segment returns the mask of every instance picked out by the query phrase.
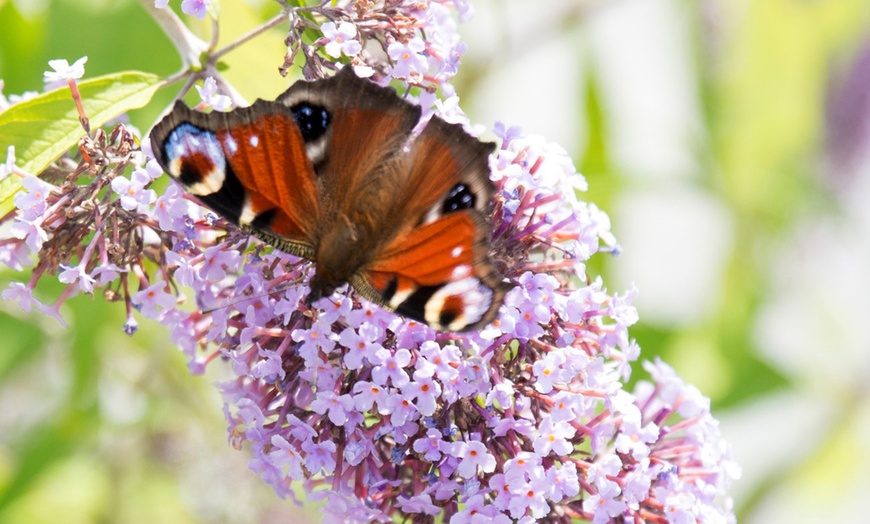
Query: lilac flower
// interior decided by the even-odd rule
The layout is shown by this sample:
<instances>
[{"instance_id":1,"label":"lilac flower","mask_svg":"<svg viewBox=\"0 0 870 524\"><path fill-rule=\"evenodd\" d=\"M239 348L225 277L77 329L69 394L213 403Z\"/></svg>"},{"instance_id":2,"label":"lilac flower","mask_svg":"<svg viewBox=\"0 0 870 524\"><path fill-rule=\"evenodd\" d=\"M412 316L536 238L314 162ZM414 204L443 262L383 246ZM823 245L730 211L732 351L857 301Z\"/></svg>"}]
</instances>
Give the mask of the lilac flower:
<instances>
[{"instance_id":1,"label":"lilac flower","mask_svg":"<svg viewBox=\"0 0 870 524\"><path fill-rule=\"evenodd\" d=\"M63 297L57 300L54 304L50 306L42 303L34 302L37 308L41 313L54 319L64 328L68 328L68 325L60 313L59 309L65 298Z\"/></svg>"},{"instance_id":2,"label":"lilac flower","mask_svg":"<svg viewBox=\"0 0 870 524\"><path fill-rule=\"evenodd\" d=\"M77 283L80 290L89 294L93 293L93 285L96 281L86 270L81 264L74 266L69 266L62 264L59 266L64 269L58 277L59 282L70 284Z\"/></svg>"},{"instance_id":3,"label":"lilac flower","mask_svg":"<svg viewBox=\"0 0 870 524\"><path fill-rule=\"evenodd\" d=\"M441 393L441 388L440 383L434 380L432 376L422 373L418 370L414 375L413 380L409 383L402 387L402 393L415 402L421 414L425 416L432 416L437 408L437 399Z\"/></svg>"},{"instance_id":4,"label":"lilac flower","mask_svg":"<svg viewBox=\"0 0 870 524\"><path fill-rule=\"evenodd\" d=\"M536 468L528 478L518 477L509 484L511 495L508 507L511 517L518 519L528 514L536 519L543 519L551 510L547 497L550 487L547 479L540 468Z\"/></svg>"},{"instance_id":5,"label":"lilac flower","mask_svg":"<svg viewBox=\"0 0 870 524\"><path fill-rule=\"evenodd\" d=\"M311 441L305 441L302 445L302 450L305 454L304 465L311 472L315 474L322 473L328 475L334 471L336 464L334 456L336 449L336 444L331 441L326 441L318 443Z\"/></svg>"},{"instance_id":6,"label":"lilac flower","mask_svg":"<svg viewBox=\"0 0 870 524\"><path fill-rule=\"evenodd\" d=\"M401 388L408 384L410 380L407 373L404 368L408 366L411 359L411 355L409 351L405 349L400 349L393 354L388 350L384 349L378 351L375 355L379 361L372 369L372 375L376 383L385 386L388 381L395 387Z\"/></svg>"},{"instance_id":7,"label":"lilac flower","mask_svg":"<svg viewBox=\"0 0 870 524\"><path fill-rule=\"evenodd\" d=\"M366 381L358 381L354 386L354 403L357 409L363 412L372 410L376 402L381 414L385 414L389 413L385 408L388 395L387 390L374 383Z\"/></svg>"},{"instance_id":8,"label":"lilac flower","mask_svg":"<svg viewBox=\"0 0 870 524\"><path fill-rule=\"evenodd\" d=\"M426 57L422 53L426 47L425 41L418 37L414 37L405 44L398 42L391 43L388 48L388 54L394 63L391 75L395 78L406 78L421 74L428 68Z\"/></svg>"},{"instance_id":9,"label":"lilac flower","mask_svg":"<svg viewBox=\"0 0 870 524\"><path fill-rule=\"evenodd\" d=\"M613 517L620 515L626 510L626 504L617 497L621 494L619 486L614 483L609 483L601 490L594 494L584 501L583 506L583 510L594 515L592 522L595 524L603 524L612 521Z\"/></svg>"},{"instance_id":10,"label":"lilac flower","mask_svg":"<svg viewBox=\"0 0 870 524\"><path fill-rule=\"evenodd\" d=\"M285 378L286 374L279 356L276 352L270 351L265 351L257 344L258 356L263 357L250 367L250 374L254 377L261 379L268 383L274 383Z\"/></svg>"},{"instance_id":11,"label":"lilac flower","mask_svg":"<svg viewBox=\"0 0 870 524\"><path fill-rule=\"evenodd\" d=\"M22 185L26 191L20 192L15 195L14 200L15 205L21 212L24 219L32 221L44 214L47 208L47 199L53 188L54 187L33 176L25 176L22 181ZM14 162L14 153L12 153L13 157Z\"/></svg>"},{"instance_id":12,"label":"lilac flower","mask_svg":"<svg viewBox=\"0 0 870 524\"><path fill-rule=\"evenodd\" d=\"M330 420L335 426L343 426L348 419L348 414L354 407L353 400L350 395L338 395L330 391L318 392L316 399L311 404L311 409L315 412L321 414L327 413Z\"/></svg>"},{"instance_id":13,"label":"lilac flower","mask_svg":"<svg viewBox=\"0 0 870 524\"><path fill-rule=\"evenodd\" d=\"M208 13L208 11L211 1L209 0L183 0L181 4L181 9L183 13L194 16L203 21Z\"/></svg>"},{"instance_id":14,"label":"lilac flower","mask_svg":"<svg viewBox=\"0 0 870 524\"><path fill-rule=\"evenodd\" d=\"M315 324L309 329L296 329L291 332L291 336L294 341L302 343L297 349L298 354L304 358L307 362L313 362L319 358L321 351L328 353L332 351L335 345L332 332L327 325Z\"/></svg>"},{"instance_id":15,"label":"lilac flower","mask_svg":"<svg viewBox=\"0 0 870 524\"><path fill-rule=\"evenodd\" d=\"M163 312L175 306L176 302L176 297L165 291L166 283L159 281L138 292L132 296L132 302L140 311L145 316L149 318L155 318Z\"/></svg>"},{"instance_id":16,"label":"lilac flower","mask_svg":"<svg viewBox=\"0 0 870 524\"><path fill-rule=\"evenodd\" d=\"M137 210L152 203L156 200L156 193L153 191L144 187L152 181L144 169L136 169L129 180L123 177L117 177L111 181L111 186L114 192L121 196L121 204L123 208L129 211Z\"/></svg>"},{"instance_id":17,"label":"lilac flower","mask_svg":"<svg viewBox=\"0 0 870 524\"><path fill-rule=\"evenodd\" d=\"M440 459L445 441L443 441L441 433L436 429L433 428L428 430L425 438L421 438L415 441L412 448L415 452L423 454L425 459L430 462L436 462Z\"/></svg>"},{"instance_id":18,"label":"lilac flower","mask_svg":"<svg viewBox=\"0 0 870 524\"><path fill-rule=\"evenodd\" d=\"M12 282L7 289L3 290L1 295L3 300L13 301L17 302L20 308L26 312L30 312L33 305L40 303L33 297L31 288L24 284L19 282Z\"/></svg>"},{"instance_id":19,"label":"lilac flower","mask_svg":"<svg viewBox=\"0 0 870 524\"><path fill-rule=\"evenodd\" d=\"M14 237L24 240L28 248L33 252L39 252L44 242L48 241L48 233L38 224L36 220L31 221L20 216L11 227L11 232Z\"/></svg>"},{"instance_id":20,"label":"lilac flower","mask_svg":"<svg viewBox=\"0 0 870 524\"><path fill-rule=\"evenodd\" d=\"M50 60L48 63L52 70L44 72L44 79L47 84L53 85L59 83L65 84L67 80L76 80L81 78L84 74L84 65L87 61L89 57L85 56L71 64L65 59Z\"/></svg>"},{"instance_id":21,"label":"lilac flower","mask_svg":"<svg viewBox=\"0 0 870 524\"><path fill-rule=\"evenodd\" d=\"M566 421L554 423L552 419L548 418L542 421L533 444L535 453L541 456L546 456L553 452L561 456L569 455L574 446L568 441L575 436L575 429Z\"/></svg>"},{"instance_id":22,"label":"lilac flower","mask_svg":"<svg viewBox=\"0 0 870 524\"><path fill-rule=\"evenodd\" d=\"M240 261L241 256L237 251L224 249L220 246L213 246L206 249L203 255L203 263L199 270L199 276L204 280L208 282L218 282L226 277L227 271L234 271Z\"/></svg>"},{"instance_id":23,"label":"lilac flower","mask_svg":"<svg viewBox=\"0 0 870 524\"><path fill-rule=\"evenodd\" d=\"M209 76L204 81L203 86L195 86L196 89L205 105L209 106L218 111L226 111L232 107L232 100L229 96L218 94L217 83L213 77ZM197 15L200 19L204 18L204 14L201 16ZM202 2L204 5L208 2Z\"/></svg>"},{"instance_id":24,"label":"lilac flower","mask_svg":"<svg viewBox=\"0 0 870 524\"><path fill-rule=\"evenodd\" d=\"M567 362L567 358L564 352L560 351L555 351L550 353L533 365L533 372L537 379L535 383L535 388L542 393L548 393L553 390L554 383L563 383L567 382L566 378L571 378L561 367Z\"/></svg>"},{"instance_id":25,"label":"lilac flower","mask_svg":"<svg viewBox=\"0 0 870 524\"><path fill-rule=\"evenodd\" d=\"M407 422L415 420L420 416L415 404L400 394L389 394L386 399L384 412L390 416L390 422L396 427L404 426ZM403 436L398 436L398 440L405 440Z\"/></svg>"},{"instance_id":26,"label":"lilac flower","mask_svg":"<svg viewBox=\"0 0 870 524\"><path fill-rule=\"evenodd\" d=\"M441 507L432 503L431 495L425 493L412 497L400 496L397 502L397 506L405 513L421 513L429 515L438 515L441 511Z\"/></svg>"},{"instance_id":27,"label":"lilac flower","mask_svg":"<svg viewBox=\"0 0 870 524\"><path fill-rule=\"evenodd\" d=\"M551 490L548 497L554 502L559 502L564 499L576 497L580 491L580 485L576 465L570 461L560 466L555 465L547 470L547 479L550 485Z\"/></svg>"},{"instance_id":28,"label":"lilac flower","mask_svg":"<svg viewBox=\"0 0 870 524\"><path fill-rule=\"evenodd\" d=\"M188 211L188 206L186 201L182 197L182 192L178 184L174 184L169 185L163 195L157 198L154 207L154 214L157 219L160 229L167 231L172 231L180 233L184 233L185 229L185 217Z\"/></svg>"},{"instance_id":29,"label":"lilac flower","mask_svg":"<svg viewBox=\"0 0 870 524\"><path fill-rule=\"evenodd\" d=\"M32 264L31 257L32 252L28 246L23 242L17 242L0 248L0 263L4 264L15 271L21 271Z\"/></svg>"},{"instance_id":30,"label":"lilac flower","mask_svg":"<svg viewBox=\"0 0 870 524\"><path fill-rule=\"evenodd\" d=\"M625 483L623 489L623 495L629 507L634 510L638 510L641 503L649 497L650 489L653 480L656 476L656 471L661 468L651 468L649 459L645 458L637 462L632 471L629 471L625 476Z\"/></svg>"},{"instance_id":31,"label":"lilac flower","mask_svg":"<svg viewBox=\"0 0 870 524\"><path fill-rule=\"evenodd\" d=\"M327 54L335 58L339 58L343 54L349 57L356 56L361 50L361 44L356 40L357 32L356 26L349 22L341 22L337 25L331 21L325 23L320 27L326 41L324 48Z\"/></svg>"},{"instance_id":32,"label":"lilac flower","mask_svg":"<svg viewBox=\"0 0 870 524\"><path fill-rule=\"evenodd\" d=\"M659 434L659 429L654 423L650 422L644 425L640 418L639 410L636 416L624 416L623 421L622 432L616 437L615 446L620 453L627 454L631 454L636 459L643 459L647 457L650 451L647 444L657 442Z\"/></svg>"},{"instance_id":33,"label":"lilac flower","mask_svg":"<svg viewBox=\"0 0 870 524\"><path fill-rule=\"evenodd\" d=\"M459 475L467 479L477 475L478 469L486 473L494 471L496 464L495 458L481 441L459 441L453 443L449 446L450 454L460 459L458 470Z\"/></svg>"},{"instance_id":34,"label":"lilac flower","mask_svg":"<svg viewBox=\"0 0 870 524\"><path fill-rule=\"evenodd\" d=\"M377 341L380 331L374 324L365 324L360 327L358 331L350 327L344 329L339 336L339 342L342 346L347 348L344 358L344 364L350 369L360 369L366 362L370 363L376 361L377 352L384 349Z\"/></svg>"}]
</instances>

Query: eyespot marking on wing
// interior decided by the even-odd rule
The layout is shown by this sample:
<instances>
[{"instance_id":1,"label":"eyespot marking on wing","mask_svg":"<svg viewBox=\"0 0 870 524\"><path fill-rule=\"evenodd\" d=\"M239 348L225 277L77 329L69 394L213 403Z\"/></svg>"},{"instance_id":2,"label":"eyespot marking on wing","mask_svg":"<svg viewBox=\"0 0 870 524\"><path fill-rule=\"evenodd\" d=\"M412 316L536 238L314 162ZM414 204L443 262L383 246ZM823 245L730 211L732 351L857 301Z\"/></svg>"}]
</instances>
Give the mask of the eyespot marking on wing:
<instances>
[{"instance_id":1,"label":"eyespot marking on wing","mask_svg":"<svg viewBox=\"0 0 870 524\"><path fill-rule=\"evenodd\" d=\"M224 184L226 165L226 159L220 143L216 135L211 131L199 128L186 122L179 125L169 133L163 147L165 156L168 160L169 173L180 181L187 191L194 195L200 196L212 194L218 192Z\"/></svg>"},{"instance_id":2,"label":"eyespot marking on wing","mask_svg":"<svg viewBox=\"0 0 870 524\"><path fill-rule=\"evenodd\" d=\"M493 290L486 286L477 277L466 277L451 282L435 290L425 304L425 321L431 325L453 330L460 330L465 327L479 322L489 310L493 300Z\"/></svg>"},{"instance_id":3,"label":"eyespot marking on wing","mask_svg":"<svg viewBox=\"0 0 870 524\"><path fill-rule=\"evenodd\" d=\"M452 212L467 209L475 208L477 197L468 185L460 182L453 186L448 192L444 200L442 207L442 212L446 214Z\"/></svg>"},{"instance_id":4,"label":"eyespot marking on wing","mask_svg":"<svg viewBox=\"0 0 870 524\"><path fill-rule=\"evenodd\" d=\"M327 110L323 107L305 102L301 102L291 107L293 116L305 142L310 142L316 140L325 134L330 124L330 116Z\"/></svg>"}]
</instances>

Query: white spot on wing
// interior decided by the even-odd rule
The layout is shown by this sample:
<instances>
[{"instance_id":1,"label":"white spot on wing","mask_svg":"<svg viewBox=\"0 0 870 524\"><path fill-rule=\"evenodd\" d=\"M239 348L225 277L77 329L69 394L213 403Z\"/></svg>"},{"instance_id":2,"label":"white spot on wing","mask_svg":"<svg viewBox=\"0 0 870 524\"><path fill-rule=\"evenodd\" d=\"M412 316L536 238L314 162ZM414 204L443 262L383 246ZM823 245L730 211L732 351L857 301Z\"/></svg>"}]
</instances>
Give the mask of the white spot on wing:
<instances>
[{"instance_id":1,"label":"white spot on wing","mask_svg":"<svg viewBox=\"0 0 870 524\"><path fill-rule=\"evenodd\" d=\"M239 220L239 225L249 225L256 219L256 215L253 211L249 198L245 198L240 215Z\"/></svg>"},{"instance_id":2,"label":"white spot on wing","mask_svg":"<svg viewBox=\"0 0 870 524\"><path fill-rule=\"evenodd\" d=\"M253 147L258 147L259 143L259 137L256 135L252 135L249 140L250 146Z\"/></svg>"},{"instance_id":3,"label":"white spot on wing","mask_svg":"<svg viewBox=\"0 0 870 524\"><path fill-rule=\"evenodd\" d=\"M464 251L462 247L456 246L451 252L451 257L454 258L458 258L463 252Z\"/></svg>"},{"instance_id":4,"label":"white spot on wing","mask_svg":"<svg viewBox=\"0 0 870 524\"><path fill-rule=\"evenodd\" d=\"M238 146L237 141L229 134L224 135L224 145L227 151L233 156L238 150Z\"/></svg>"},{"instance_id":5,"label":"white spot on wing","mask_svg":"<svg viewBox=\"0 0 870 524\"><path fill-rule=\"evenodd\" d=\"M408 289L404 290L398 290L393 296L389 302L389 304L393 309L397 309L409 296L413 293L414 289Z\"/></svg>"},{"instance_id":6,"label":"white spot on wing","mask_svg":"<svg viewBox=\"0 0 870 524\"><path fill-rule=\"evenodd\" d=\"M473 269L468 265L463 264L455 267L451 273L451 281L457 281L465 278L471 275Z\"/></svg>"},{"instance_id":7,"label":"white spot on wing","mask_svg":"<svg viewBox=\"0 0 870 524\"><path fill-rule=\"evenodd\" d=\"M326 152L327 136L329 135L324 135L319 139L305 144L306 155L313 164L317 164L324 160Z\"/></svg>"}]
</instances>

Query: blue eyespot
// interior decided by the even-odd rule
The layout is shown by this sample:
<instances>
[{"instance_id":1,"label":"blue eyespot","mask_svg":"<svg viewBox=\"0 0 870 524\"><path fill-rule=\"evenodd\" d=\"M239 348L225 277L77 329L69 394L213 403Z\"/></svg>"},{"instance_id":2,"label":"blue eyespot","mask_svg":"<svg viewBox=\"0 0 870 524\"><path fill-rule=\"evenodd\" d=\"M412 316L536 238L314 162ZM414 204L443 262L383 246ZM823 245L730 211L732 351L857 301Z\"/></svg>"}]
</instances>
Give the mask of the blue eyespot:
<instances>
[{"instance_id":1,"label":"blue eyespot","mask_svg":"<svg viewBox=\"0 0 870 524\"><path fill-rule=\"evenodd\" d=\"M474 208L476 203L477 197L471 190L469 186L463 183L459 183L452 187L445 198L442 208L443 213L450 213L450 212Z\"/></svg>"},{"instance_id":2,"label":"blue eyespot","mask_svg":"<svg viewBox=\"0 0 870 524\"><path fill-rule=\"evenodd\" d=\"M330 115L324 107L305 103L301 103L291 107L292 114L305 142L310 142L318 139L325 134L328 129L330 122Z\"/></svg>"}]
</instances>

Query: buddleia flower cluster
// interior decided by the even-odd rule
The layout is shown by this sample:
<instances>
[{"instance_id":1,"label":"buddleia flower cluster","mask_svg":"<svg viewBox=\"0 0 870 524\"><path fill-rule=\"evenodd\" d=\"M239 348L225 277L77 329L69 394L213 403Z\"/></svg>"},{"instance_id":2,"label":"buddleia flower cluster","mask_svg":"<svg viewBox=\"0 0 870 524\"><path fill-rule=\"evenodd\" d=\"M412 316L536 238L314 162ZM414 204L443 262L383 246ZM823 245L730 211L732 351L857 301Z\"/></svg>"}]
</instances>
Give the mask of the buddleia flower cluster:
<instances>
[{"instance_id":1,"label":"buddleia flower cluster","mask_svg":"<svg viewBox=\"0 0 870 524\"><path fill-rule=\"evenodd\" d=\"M1 173L22 178L23 191L15 198L16 211L3 219L12 234L0 240L0 261L21 272L36 262L28 282L9 285L2 297L60 318L59 306L73 295L99 292L128 306L127 333L134 333L140 316L164 324L196 374L209 365L228 365L236 378L221 384L230 443L251 453L250 468L283 497L294 499L294 487L303 486L309 500L323 502L326 522L649 522L734 522L727 486L739 474L705 397L660 360L642 363L650 378L629 391L624 386L641 351L627 331L638 318L632 302L637 292L609 293L601 279L588 277L585 262L619 250L606 213L577 197L587 186L562 147L497 122L498 150L489 158L496 195L493 203L492 258L514 286L494 322L479 331L445 334L372 305L348 287L306 306L311 263L268 247L197 205L173 182L160 196L149 187L161 174L147 143L123 125L108 133L98 130L81 140L78 163L65 156L38 178L17 169L12 151ZM463 2L418 1L340 2L289 10L288 53L281 68L291 70L292 59L302 55L304 72L311 78L345 66L379 81L414 85L409 95L425 112L471 127L449 82L465 49L456 33L455 12L471 13ZM32 297L36 282L51 275L67 285L53 306ZM200 89L204 105L229 106L211 83ZM185 2L185 6L207 16L209 2ZM305 30L320 36L302 40Z\"/></svg>"}]
</instances>

